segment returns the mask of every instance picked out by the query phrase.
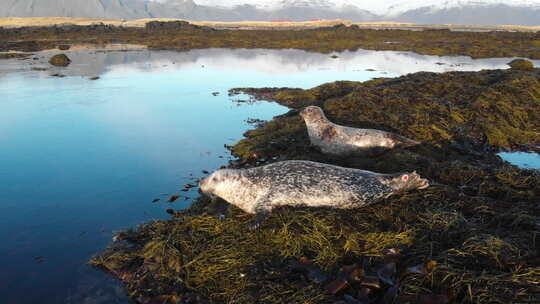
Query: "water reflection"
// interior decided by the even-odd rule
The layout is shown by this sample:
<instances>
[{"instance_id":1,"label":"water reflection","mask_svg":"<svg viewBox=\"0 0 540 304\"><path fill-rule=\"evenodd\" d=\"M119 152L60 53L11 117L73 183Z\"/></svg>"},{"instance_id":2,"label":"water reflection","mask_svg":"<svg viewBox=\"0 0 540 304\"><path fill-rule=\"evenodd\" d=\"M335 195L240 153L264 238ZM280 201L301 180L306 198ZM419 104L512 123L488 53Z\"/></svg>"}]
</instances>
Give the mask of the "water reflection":
<instances>
[{"instance_id":1,"label":"water reflection","mask_svg":"<svg viewBox=\"0 0 540 304\"><path fill-rule=\"evenodd\" d=\"M221 49L209 49L180 52L168 51L128 50L122 52L90 51L69 51L65 52L74 62L67 68L54 68L46 62L56 52L42 52L31 58L24 60L8 60L0 68L0 76L15 71L27 71L33 68L49 68L39 74L43 76L59 73L70 76L94 77L109 72L118 73L130 73L134 70L149 72L210 67L224 71L233 72L245 71L292 77L297 74L310 78L321 77L329 70L340 73L342 79L358 79L377 76L377 71L383 75L394 76L423 71L436 72L459 71L478 71L484 69L504 69L509 67L505 64L515 58L473 59L469 57L429 56L407 52L359 50L336 53L338 57L334 58L329 54L312 53L299 50ZM540 67L540 61L536 60L535 65ZM313 77L302 73L314 73ZM323 76L327 81L336 81Z\"/></svg>"}]
</instances>

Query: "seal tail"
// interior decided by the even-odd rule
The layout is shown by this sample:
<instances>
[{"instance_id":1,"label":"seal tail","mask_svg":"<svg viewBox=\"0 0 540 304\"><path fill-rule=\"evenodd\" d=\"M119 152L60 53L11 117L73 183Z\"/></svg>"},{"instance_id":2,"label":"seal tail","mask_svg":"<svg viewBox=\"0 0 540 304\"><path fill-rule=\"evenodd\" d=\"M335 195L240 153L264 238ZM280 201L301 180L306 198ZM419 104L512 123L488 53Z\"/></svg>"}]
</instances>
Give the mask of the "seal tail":
<instances>
[{"instance_id":1,"label":"seal tail","mask_svg":"<svg viewBox=\"0 0 540 304\"><path fill-rule=\"evenodd\" d=\"M414 140L410 139L400 135L394 134L394 139L398 142L399 142L398 146L403 148L415 146L421 144L421 142Z\"/></svg>"}]
</instances>

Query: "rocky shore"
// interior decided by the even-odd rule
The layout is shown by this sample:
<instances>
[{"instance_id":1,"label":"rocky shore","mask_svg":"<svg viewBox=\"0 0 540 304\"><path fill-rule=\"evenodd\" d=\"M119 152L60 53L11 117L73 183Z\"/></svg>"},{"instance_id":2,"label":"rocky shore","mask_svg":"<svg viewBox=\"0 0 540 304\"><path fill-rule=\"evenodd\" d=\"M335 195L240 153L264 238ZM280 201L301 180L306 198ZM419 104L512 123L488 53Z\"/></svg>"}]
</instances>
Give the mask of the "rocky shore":
<instances>
[{"instance_id":1,"label":"rocky shore","mask_svg":"<svg viewBox=\"0 0 540 304\"><path fill-rule=\"evenodd\" d=\"M535 150L540 143L540 69L531 68L526 62L515 62L510 70L488 70L479 72L417 73L397 78L384 78L363 82L338 82L325 84L309 90L281 88L231 90L231 95L241 92L251 94L253 98L277 102L290 108L290 112L258 126L230 149L237 158L230 166L246 168L284 159L310 160L385 173L415 170L432 181L433 186L427 189L394 196L378 204L353 211L313 208L280 208L257 230L249 230L252 217L221 200L200 197L189 210L170 211L172 218L149 223L117 235L112 246L92 259L91 264L110 272L123 281L131 297L141 303L534 303L540 302L540 175L538 171L521 169L504 162L495 153L505 150ZM422 142L419 146L390 152L378 157L340 158L326 156L310 147L305 125L296 110L307 105L321 106L332 121L344 125L380 129L399 133ZM354 29L332 29L328 35L333 36L358 31Z\"/></svg>"}]
</instances>

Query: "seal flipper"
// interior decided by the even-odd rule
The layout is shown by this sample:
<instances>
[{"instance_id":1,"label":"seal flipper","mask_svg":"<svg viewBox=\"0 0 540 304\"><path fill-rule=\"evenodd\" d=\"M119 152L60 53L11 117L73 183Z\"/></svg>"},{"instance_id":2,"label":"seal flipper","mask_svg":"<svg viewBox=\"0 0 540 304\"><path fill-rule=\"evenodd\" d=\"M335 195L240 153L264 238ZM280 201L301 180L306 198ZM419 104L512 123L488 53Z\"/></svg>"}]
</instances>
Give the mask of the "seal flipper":
<instances>
[{"instance_id":1,"label":"seal flipper","mask_svg":"<svg viewBox=\"0 0 540 304\"><path fill-rule=\"evenodd\" d=\"M255 215L255 218L253 222L250 226L250 230L255 230L259 228L265 220L269 217L270 213L271 212L264 211L266 212L260 212Z\"/></svg>"},{"instance_id":2,"label":"seal flipper","mask_svg":"<svg viewBox=\"0 0 540 304\"><path fill-rule=\"evenodd\" d=\"M270 205L271 199L270 195L266 195L260 199L259 200L256 204L255 209L254 207L255 214L255 218L253 224L250 226L250 230L254 230L259 228L264 221L268 218L272 210L272 208Z\"/></svg>"}]
</instances>

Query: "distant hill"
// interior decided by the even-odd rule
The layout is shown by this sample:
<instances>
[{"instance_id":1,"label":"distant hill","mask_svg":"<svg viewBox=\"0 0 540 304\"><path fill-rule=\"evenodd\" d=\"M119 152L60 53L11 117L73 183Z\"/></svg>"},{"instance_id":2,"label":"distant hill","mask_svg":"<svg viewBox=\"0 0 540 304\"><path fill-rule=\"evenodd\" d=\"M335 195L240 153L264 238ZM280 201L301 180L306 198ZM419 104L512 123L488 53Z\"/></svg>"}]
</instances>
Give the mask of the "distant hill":
<instances>
[{"instance_id":1,"label":"distant hill","mask_svg":"<svg viewBox=\"0 0 540 304\"><path fill-rule=\"evenodd\" d=\"M422 8L411 10L397 16L397 20L404 22L412 22L422 24L463 24L486 25L516 25L533 26L540 25L540 8L520 7L513 7L503 4L498 4L485 7L456 7L438 10L431 10L428 8Z\"/></svg>"},{"instance_id":2,"label":"distant hill","mask_svg":"<svg viewBox=\"0 0 540 304\"><path fill-rule=\"evenodd\" d=\"M0 17L66 17L132 19L157 17L166 18L183 18L193 20L235 21L250 20L287 20L302 21L316 19L345 19L357 22L382 21L388 20L405 22L439 24L503 25L507 24L522 25L540 25L540 0L371 0L206 0L36 0L2 0L2 9L0 9Z\"/></svg>"},{"instance_id":3,"label":"distant hill","mask_svg":"<svg viewBox=\"0 0 540 304\"><path fill-rule=\"evenodd\" d=\"M2 0L2 9L0 9L0 17L84 17L92 18L96 17L105 18L123 18L127 19L148 17L148 13L145 1L139 0Z\"/></svg>"}]
</instances>

